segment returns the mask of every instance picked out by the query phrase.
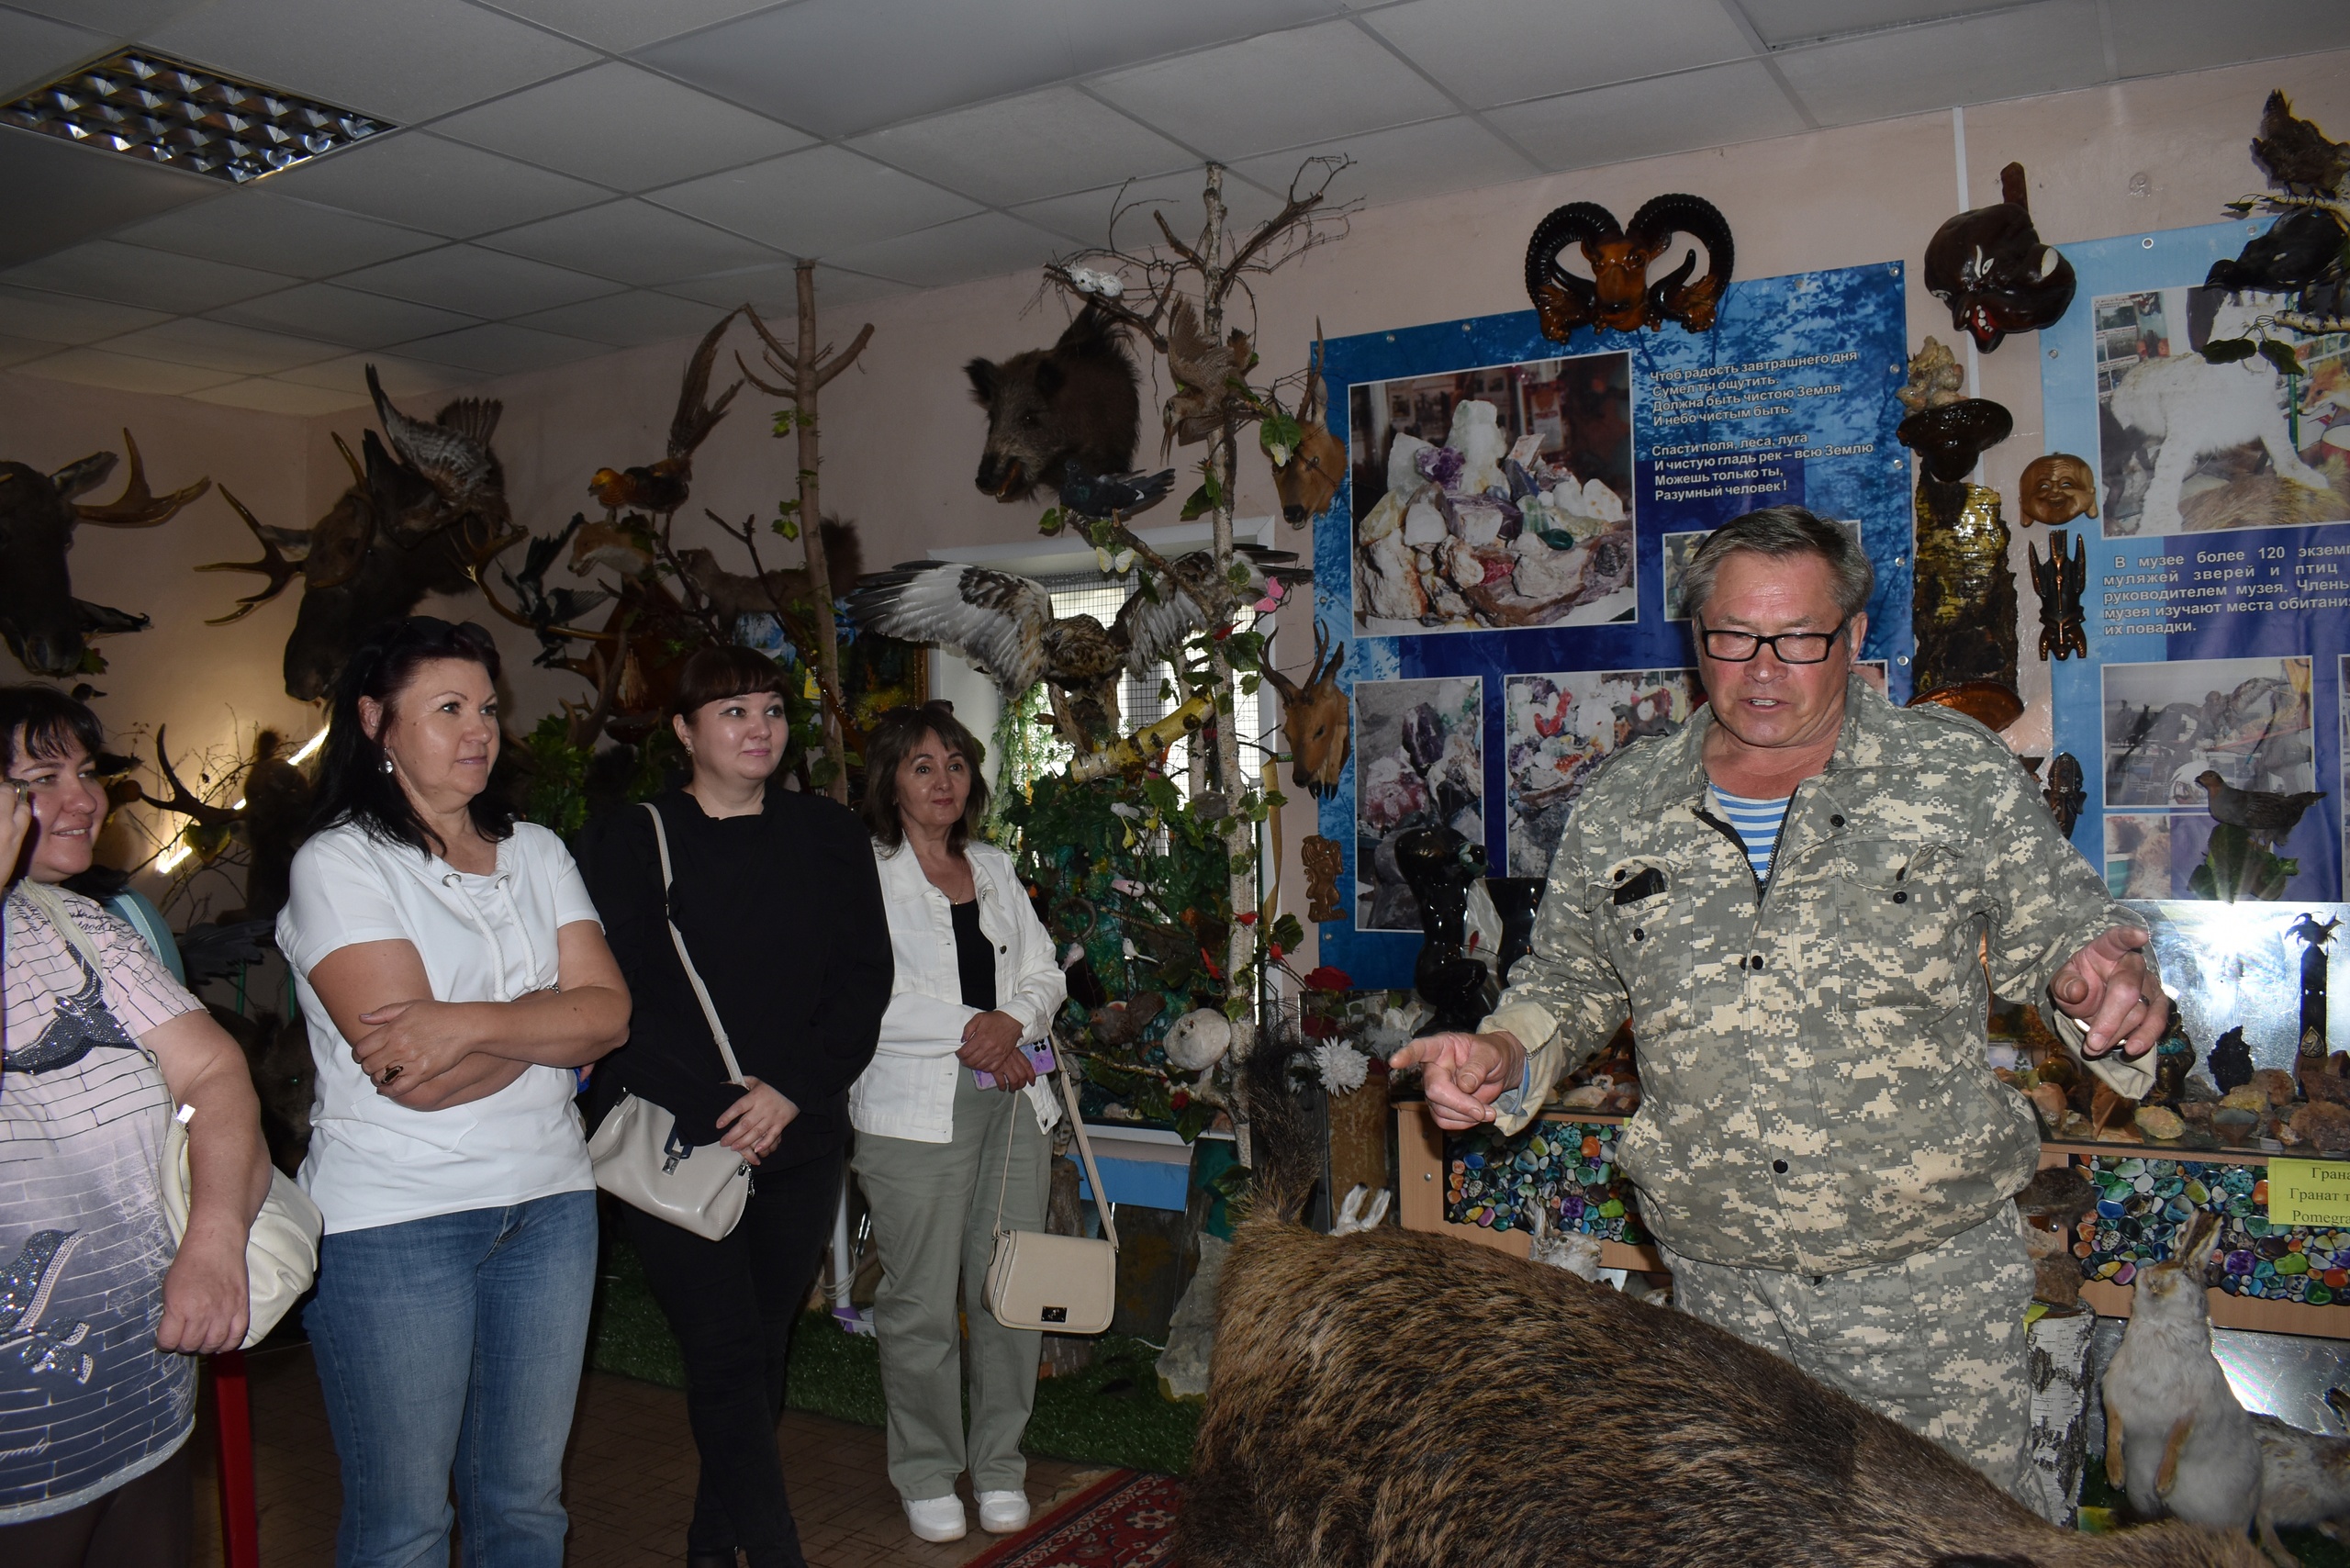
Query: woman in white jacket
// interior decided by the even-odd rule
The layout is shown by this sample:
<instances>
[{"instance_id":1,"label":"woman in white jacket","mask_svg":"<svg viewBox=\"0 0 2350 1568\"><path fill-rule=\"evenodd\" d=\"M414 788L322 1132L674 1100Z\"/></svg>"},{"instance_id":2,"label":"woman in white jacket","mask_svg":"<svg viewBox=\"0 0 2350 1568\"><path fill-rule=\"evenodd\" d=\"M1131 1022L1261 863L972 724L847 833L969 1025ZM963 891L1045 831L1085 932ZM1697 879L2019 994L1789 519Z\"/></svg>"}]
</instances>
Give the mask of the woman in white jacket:
<instances>
[{"instance_id":1,"label":"woman in white jacket","mask_svg":"<svg viewBox=\"0 0 2350 1568\"><path fill-rule=\"evenodd\" d=\"M942 702L888 713L867 734L865 817L874 840L896 969L876 1058L850 1091L850 1115L857 1135L852 1167L869 1204L883 1271L873 1308L889 1417L888 1463L914 1535L927 1541L954 1541L968 1529L956 1481L968 1469L985 1530L1008 1534L1029 1522L1021 1441L1033 1405L1042 1334L1004 1328L979 1305L996 1228L1043 1229L1048 1183L1048 1133L1060 1114L1022 1047L1046 1039L1067 991L1052 945L1005 853L972 837L987 808L979 745ZM968 1433L962 1419L962 1323L970 1342Z\"/></svg>"}]
</instances>

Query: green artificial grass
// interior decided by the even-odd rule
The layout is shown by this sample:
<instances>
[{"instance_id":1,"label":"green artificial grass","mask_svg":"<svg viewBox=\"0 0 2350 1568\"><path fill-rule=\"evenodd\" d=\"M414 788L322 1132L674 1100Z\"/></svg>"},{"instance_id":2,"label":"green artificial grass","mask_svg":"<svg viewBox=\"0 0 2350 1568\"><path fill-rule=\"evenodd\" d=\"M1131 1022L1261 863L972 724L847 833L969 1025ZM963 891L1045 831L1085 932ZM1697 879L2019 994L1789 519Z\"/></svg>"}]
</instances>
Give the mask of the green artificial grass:
<instances>
[{"instance_id":1,"label":"green artificial grass","mask_svg":"<svg viewBox=\"0 0 2350 1568\"><path fill-rule=\"evenodd\" d=\"M2280 1529L2277 1533L2284 1544L2300 1559L2304 1568L2350 1568L2350 1550L2312 1529ZM2102 1454L2090 1454L2083 1480L2080 1501L2083 1507L2111 1509L2120 1517L2127 1518L2127 1500L2123 1493L2107 1484Z\"/></svg>"},{"instance_id":2,"label":"green artificial grass","mask_svg":"<svg viewBox=\"0 0 2350 1568\"><path fill-rule=\"evenodd\" d=\"M1033 1455L1178 1474L1186 1472L1198 1417L1197 1406L1168 1401L1158 1394L1154 1346L1125 1336L1105 1335L1096 1338L1094 1362L1080 1373L1041 1381L1023 1448ZM589 1361L596 1369L674 1387L685 1386L681 1352L646 1282L642 1262L624 1240L615 1238L608 1246L599 1275ZM805 1315L791 1348L788 1403L792 1407L872 1428L883 1426L886 1416L875 1339L841 1331L826 1314Z\"/></svg>"}]
</instances>

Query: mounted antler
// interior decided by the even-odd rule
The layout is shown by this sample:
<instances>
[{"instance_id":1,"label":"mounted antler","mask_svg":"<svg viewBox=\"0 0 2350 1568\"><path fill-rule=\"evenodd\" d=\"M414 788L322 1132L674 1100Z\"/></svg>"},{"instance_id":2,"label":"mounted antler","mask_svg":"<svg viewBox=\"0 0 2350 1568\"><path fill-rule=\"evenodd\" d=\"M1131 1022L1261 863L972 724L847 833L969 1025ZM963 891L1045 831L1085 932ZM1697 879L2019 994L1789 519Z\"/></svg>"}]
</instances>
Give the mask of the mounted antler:
<instances>
[{"instance_id":1,"label":"mounted antler","mask_svg":"<svg viewBox=\"0 0 2350 1568\"><path fill-rule=\"evenodd\" d=\"M244 812L205 801L185 787L169 763L166 744L166 726L158 726L156 745L158 770L172 792L169 799L159 800L140 789L138 799L151 807L188 815L201 827L217 830L227 829L244 820Z\"/></svg>"},{"instance_id":2,"label":"mounted antler","mask_svg":"<svg viewBox=\"0 0 2350 1568\"><path fill-rule=\"evenodd\" d=\"M1546 337L1564 342L1579 326L1595 324L1627 332L1675 320L1693 332L1709 330L1732 273L1733 249L1728 222L1712 204L1692 195L1668 194L1652 198L1639 209L1628 230L1597 203L1579 202L1558 207L1539 224L1529 241L1525 280ZM1694 252L1669 276L1651 286L1647 272L1683 233L1700 242L1708 252L1708 271L1692 283L1696 258ZM1589 281L1566 271L1557 258L1569 243L1579 244L1594 275Z\"/></svg>"},{"instance_id":3,"label":"mounted antler","mask_svg":"<svg viewBox=\"0 0 2350 1568\"><path fill-rule=\"evenodd\" d=\"M223 485L220 495L242 520L262 545L263 556L252 563L234 562L202 565L194 569L204 572L225 571L247 572L266 577L270 580L263 590L237 599L238 608L223 617L207 619L207 624L224 625L240 620L279 595L304 569L303 564L288 558L250 510Z\"/></svg>"},{"instance_id":4,"label":"mounted antler","mask_svg":"<svg viewBox=\"0 0 2350 1568\"><path fill-rule=\"evenodd\" d=\"M207 476L184 488L161 497L153 496L145 476L141 455L128 428L122 431L130 470L122 497L105 508L76 504L73 509L77 521L109 527L151 527L161 525L210 489L212 481Z\"/></svg>"}]
</instances>

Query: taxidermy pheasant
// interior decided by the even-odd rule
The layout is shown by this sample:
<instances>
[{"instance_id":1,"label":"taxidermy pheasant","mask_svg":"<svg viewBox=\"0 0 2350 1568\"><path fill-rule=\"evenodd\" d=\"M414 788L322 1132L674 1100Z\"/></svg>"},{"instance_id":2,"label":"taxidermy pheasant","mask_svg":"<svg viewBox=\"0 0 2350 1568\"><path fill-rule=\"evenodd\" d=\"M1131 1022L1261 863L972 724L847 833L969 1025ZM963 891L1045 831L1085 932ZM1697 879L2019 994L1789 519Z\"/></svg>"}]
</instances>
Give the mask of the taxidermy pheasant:
<instances>
[{"instance_id":1,"label":"taxidermy pheasant","mask_svg":"<svg viewBox=\"0 0 2350 1568\"><path fill-rule=\"evenodd\" d=\"M2267 98L2258 130L2251 144L2252 158L2275 185L2291 194L2329 198L2341 193L2345 175L2350 175L2350 143L2333 141L2313 122L2293 116L2289 100L2282 90L2274 90Z\"/></svg>"},{"instance_id":2,"label":"taxidermy pheasant","mask_svg":"<svg viewBox=\"0 0 2350 1568\"><path fill-rule=\"evenodd\" d=\"M739 310L728 312L705 336L688 363L668 434L666 457L652 464L622 469L599 468L591 479L590 491L613 515L629 509L653 516L667 516L681 508L689 496L692 454L726 414L742 384L739 378L712 403L707 400L711 368L719 342Z\"/></svg>"},{"instance_id":3,"label":"taxidermy pheasant","mask_svg":"<svg viewBox=\"0 0 2350 1568\"><path fill-rule=\"evenodd\" d=\"M430 485L434 492L453 510L469 508L503 492L503 470L489 444L503 409L501 401L468 398L453 400L442 408L430 423L409 418L390 402L381 385L373 364L365 367L365 379L379 420L394 453Z\"/></svg>"},{"instance_id":4,"label":"taxidermy pheasant","mask_svg":"<svg viewBox=\"0 0 2350 1568\"><path fill-rule=\"evenodd\" d=\"M2323 791L2281 793L2240 790L2228 785L2216 770L2205 769L2194 780L2206 790L2212 817L2221 823L2241 828L2273 851L2281 847L2305 812L2323 797Z\"/></svg>"},{"instance_id":5,"label":"taxidermy pheasant","mask_svg":"<svg viewBox=\"0 0 2350 1568\"><path fill-rule=\"evenodd\" d=\"M1114 516L1125 518L1148 510L1168 496L1174 477L1172 468L1147 475L1138 472L1117 475L1086 475L1072 458L1065 466L1063 476L1056 487L1064 508L1087 520L1100 520Z\"/></svg>"},{"instance_id":6,"label":"taxidermy pheasant","mask_svg":"<svg viewBox=\"0 0 2350 1568\"><path fill-rule=\"evenodd\" d=\"M1234 328L1221 345L1208 336L1195 308L1188 299L1178 299L1169 319L1167 359L1178 389L1167 400L1162 413L1166 434L1161 454L1176 443L1193 445L1219 432L1233 398L1232 383L1242 379L1256 358L1248 335Z\"/></svg>"}]
</instances>

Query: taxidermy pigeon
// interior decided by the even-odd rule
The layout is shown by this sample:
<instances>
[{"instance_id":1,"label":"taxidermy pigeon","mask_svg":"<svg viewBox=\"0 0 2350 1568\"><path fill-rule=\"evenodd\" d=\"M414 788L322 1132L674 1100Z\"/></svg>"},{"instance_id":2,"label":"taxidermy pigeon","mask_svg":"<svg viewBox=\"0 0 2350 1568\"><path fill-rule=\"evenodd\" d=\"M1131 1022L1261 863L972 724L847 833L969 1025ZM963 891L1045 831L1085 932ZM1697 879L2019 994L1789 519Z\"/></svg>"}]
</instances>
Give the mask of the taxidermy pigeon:
<instances>
[{"instance_id":1,"label":"taxidermy pigeon","mask_svg":"<svg viewBox=\"0 0 2350 1568\"><path fill-rule=\"evenodd\" d=\"M684 504L689 494L692 454L724 417L742 383L739 378L712 403L707 399L711 367L721 338L740 310L728 312L705 336L688 364L668 436L666 457L652 464L622 469L599 468L591 478L590 492L613 513L630 508L652 515L670 515Z\"/></svg>"},{"instance_id":2,"label":"taxidermy pigeon","mask_svg":"<svg viewBox=\"0 0 2350 1568\"><path fill-rule=\"evenodd\" d=\"M2277 185L2292 194L2328 197L2340 194L2345 174L2350 174L2350 144L2331 140L2313 122L2294 117L2288 97L2279 89L2268 95L2257 133L2251 143L2251 157Z\"/></svg>"},{"instance_id":3,"label":"taxidermy pigeon","mask_svg":"<svg viewBox=\"0 0 2350 1568\"><path fill-rule=\"evenodd\" d=\"M365 366L365 379L380 422L394 452L448 503L462 507L489 490L502 491L502 473L489 444L502 411L502 401L468 398L453 400L442 408L431 423L408 417L389 401L372 364Z\"/></svg>"},{"instance_id":4,"label":"taxidermy pigeon","mask_svg":"<svg viewBox=\"0 0 2350 1568\"><path fill-rule=\"evenodd\" d=\"M2322 790L2287 794L2241 790L2229 786L2217 771L2206 768L2195 780L2207 793L2212 816L2220 823L2242 828L2273 851L2280 847L2307 810L2324 797Z\"/></svg>"},{"instance_id":5,"label":"taxidermy pigeon","mask_svg":"<svg viewBox=\"0 0 2350 1568\"><path fill-rule=\"evenodd\" d=\"M1148 475L1138 472L1118 475L1087 476L1073 459L1067 464L1057 488L1064 507L1087 520L1100 520L1113 516L1128 517L1148 510L1168 496L1175 475L1172 468Z\"/></svg>"}]
</instances>

